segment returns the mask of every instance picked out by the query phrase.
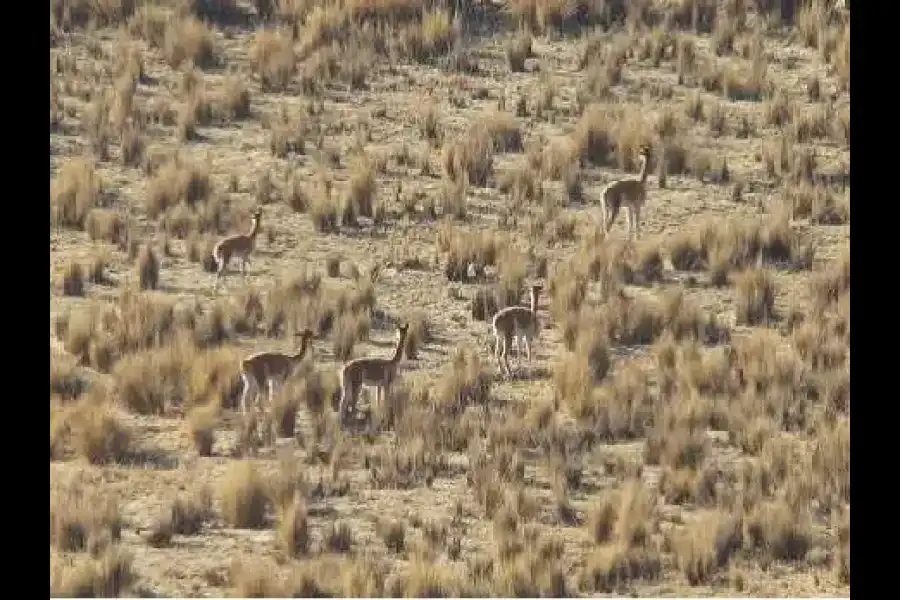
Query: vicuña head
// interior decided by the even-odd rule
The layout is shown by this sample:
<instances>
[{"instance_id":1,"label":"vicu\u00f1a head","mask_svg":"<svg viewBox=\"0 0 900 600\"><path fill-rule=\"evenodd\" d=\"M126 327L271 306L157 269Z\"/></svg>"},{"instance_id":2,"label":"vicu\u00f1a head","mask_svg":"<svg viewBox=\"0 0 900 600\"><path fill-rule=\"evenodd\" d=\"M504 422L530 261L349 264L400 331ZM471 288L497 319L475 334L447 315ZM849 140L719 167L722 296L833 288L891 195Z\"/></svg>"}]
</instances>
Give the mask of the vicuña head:
<instances>
[{"instance_id":1,"label":"vicu\u00f1a head","mask_svg":"<svg viewBox=\"0 0 900 600\"><path fill-rule=\"evenodd\" d=\"M403 354L403 349L409 325L408 323L404 323L399 325L396 332L396 345L394 353L391 359L391 361L395 363L399 362Z\"/></svg>"},{"instance_id":2,"label":"vicu\u00f1a head","mask_svg":"<svg viewBox=\"0 0 900 600\"><path fill-rule=\"evenodd\" d=\"M260 230L261 224L262 210L260 206L258 206L251 212L251 225L249 233L247 235L251 239L256 237ZM248 253L249 255L249 249L252 249L252 240L249 244Z\"/></svg>"},{"instance_id":3,"label":"vicu\u00f1a head","mask_svg":"<svg viewBox=\"0 0 900 600\"><path fill-rule=\"evenodd\" d=\"M307 354L310 347L310 342L314 336L313 331L308 328L306 328L294 335L301 338L301 343L299 351L293 355L293 361L301 361Z\"/></svg>"},{"instance_id":4,"label":"vicu\u00f1a head","mask_svg":"<svg viewBox=\"0 0 900 600\"><path fill-rule=\"evenodd\" d=\"M651 149L648 144L642 144L639 151L640 163L640 180L643 185L646 181L650 159L650 153Z\"/></svg>"},{"instance_id":5,"label":"vicu\u00f1a head","mask_svg":"<svg viewBox=\"0 0 900 600\"><path fill-rule=\"evenodd\" d=\"M314 333L310 328L305 328L301 331L295 333L295 336L302 338L302 341L307 341L313 337L314 337Z\"/></svg>"}]
</instances>

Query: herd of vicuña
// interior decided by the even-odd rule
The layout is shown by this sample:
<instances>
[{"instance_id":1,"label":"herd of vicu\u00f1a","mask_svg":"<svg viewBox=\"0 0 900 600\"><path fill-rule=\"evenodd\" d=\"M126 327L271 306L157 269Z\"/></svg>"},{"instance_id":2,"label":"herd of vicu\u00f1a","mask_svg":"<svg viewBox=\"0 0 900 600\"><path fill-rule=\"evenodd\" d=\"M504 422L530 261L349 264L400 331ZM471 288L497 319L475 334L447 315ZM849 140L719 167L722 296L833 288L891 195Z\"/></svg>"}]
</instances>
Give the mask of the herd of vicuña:
<instances>
[{"instance_id":1,"label":"herd of vicu\u00f1a","mask_svg":"<svg viewBox=\"0 0 900 600\"><path fill-rule=\"evenodd\" d=\"M356 411L359 393L363 385L374 389L374 404L383 403L397 377L409 325L403 322L396 330L397 338L393 354L388 357L369 356L352 359L343 363L339 370L340 387L337 406L341 423L346 424ZM301 344L298 353L262 352L249 355L241 361L240 374L242 383L241 408L244 417L251 410L258 412L263 387L267 387L269 406L273 405L276 393L309 353L315 333L305 328L300 334ZM494 339L493 352L500 374L512 379L513 373L509 363L510 346L515 345L517 361L521 364L522 348L529 364L540 335L541 325L538 316L538 298L543 286L535 284L530 287L530 306L506 306L493 316L491 327ZM638 177L626 177L612 181L601 190L599 203L601 231L607 235L621 209L626 215L628 240L640 235L641 210L646 203L647 179L650 148L645 145L639 149L640 170ZM215 245L212 252L216 267L214 290L218 289L231 259L236 258L241 261L241 273L246 278L246 268L261 226L262 209L258 206L251 215L251 224L248 232L226 236ZM377 264L372 271L372 281L376 281L379 268Z\"/></svg>"}]
</instances>

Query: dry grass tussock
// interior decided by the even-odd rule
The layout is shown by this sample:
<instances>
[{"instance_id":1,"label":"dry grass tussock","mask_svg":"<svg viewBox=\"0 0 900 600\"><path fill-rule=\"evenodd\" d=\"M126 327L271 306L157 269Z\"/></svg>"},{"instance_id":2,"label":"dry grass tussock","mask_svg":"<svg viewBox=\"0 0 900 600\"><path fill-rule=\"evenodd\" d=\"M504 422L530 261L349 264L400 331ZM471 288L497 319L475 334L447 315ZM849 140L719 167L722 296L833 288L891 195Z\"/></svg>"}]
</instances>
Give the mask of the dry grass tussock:
<instances>
[{"instance_id":1,"label":"dry grass tussock","mask_svg":"<svg viewBox=\"0 0 900 600\"><path fill-rule=\"evenodd\" d=\"M651 502L641 483L632 481L623 490L618 505L607 506L601 503L591 513L590 532L597 546L588 556L580 583L584 590L609 593L621 589L634 580L654 581L659 577L662 569L661 553L654 549L646 523L652 511Z\"/></svg>"},{"instance_id":2,"label":"dry grass tussock","mask_svg":"<svg viewBox=\"0 0 900 600\"><path fill-rule=\"evenodd\" d=\"M127 461L133 454L131 430L123 422L119 413L95 386L90 392L77 396L75 401L66 402L63 395L51 400L50 449L51 460L73 455L82 457L91 464L103 464Z\"/></svg>"},{"instance_id":3,"label":"dry grass tussock","mask_svg":"<svg viewBox=\"0 0 900 600\"><path fill-rule=\"evenodd\" d=\"M103 184L96 172L95 167L88 161L81 159L73 159L65 164L60 170L56 178L51 181L50 191L51 211L51 224L66 227L83 228L88 217L94 208L103 205Z\"/></svg>"},{"instance_id":4,"label":"dry grass tussock","mask_svg":"<svg viewBox=\"0 0 900 600\"><path fill-rule=\"evenodd\" d=\"M95 490L85 489L75 483L67 486L57 486L50 489L50 545L61 552L89 552L96 555L113 543L118 541L121 535L122 523L118 507L112 498L104 497Z\"/></svg>"},{"instance_id":5,"label":"dry grass tussock","mask_svg":"<svg viewBox=\"0 0 900 600\"><path fill-rule=\"evenodd\" d=\"M271 504L270 493L265 482L250 462L241 462L232 466L220 486L218 490L222 516L230 526L238 528L261 528L267 524L267 513Z\"/></svg>"},{"instance_id":6,"label":"dry grass tussock","mask_svg":"<svg viewBox=\"0 0 900 600\"><path fill-rule=\"evenodd\" d=\"M52 597L121 597L132 593L132 587L137 578L132 570L133 558L127 551L115 547L108 550L98 558L79 556L73 558L60 556L56 553L51 553L50 566L50 593Z\"/></svg>"},{"instance_id":7,"label":"dry grass tussock","mask_svg":"<svg viewBox=\"0 0 900 600\"><path fill-rule=\"evenodd\" d=\"M168 506L162 510L150 530L144 537L149 545L159 548L171 545L174 535L193 536L201 533L205 524L215 516L212 503L212 495L208 487L202 487L191 494L181 494L174 498Z\"/></svg>"}]
</instances>

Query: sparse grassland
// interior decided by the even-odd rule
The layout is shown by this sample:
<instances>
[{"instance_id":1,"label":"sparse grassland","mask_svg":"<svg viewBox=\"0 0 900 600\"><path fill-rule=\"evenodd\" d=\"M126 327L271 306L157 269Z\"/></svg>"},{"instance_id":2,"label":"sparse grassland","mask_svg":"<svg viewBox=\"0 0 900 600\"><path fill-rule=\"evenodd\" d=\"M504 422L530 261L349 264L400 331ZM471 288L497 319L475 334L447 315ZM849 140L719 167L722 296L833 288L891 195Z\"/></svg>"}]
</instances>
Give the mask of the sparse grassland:
<instances>
[{"instance_id":1,"label":"sparse grassland","mask_svg":"<svg viewBox=\"0 0 900 600\"><path fill-rule=\"evenodd\" d=\"M50 589L59 596L572 596L593 594L807 596L850 594L850 38L849 17L824 0L695 0L624 2L389 0L52 0L50 22ZM396 382L382 404L362 393L359 414L342 429L336 413L340 362L358 356L390 356L397 324L410 323ZM290 351L305 327L315 332L309 353L263 415L241 418L239 360L254 351ZM525 303L530 284L543 285L532 363L510 356L514 379L500 378L491 353L490 319L502 307ZM641 146L652 148L640 240L627 245L622 217L605 237L599 227L598 193L611 179L637 175ZM245 277L228 276L215 294L213 245L227 235L247 231L257 206L264 214Z\"/></svg>"}]
</instances>

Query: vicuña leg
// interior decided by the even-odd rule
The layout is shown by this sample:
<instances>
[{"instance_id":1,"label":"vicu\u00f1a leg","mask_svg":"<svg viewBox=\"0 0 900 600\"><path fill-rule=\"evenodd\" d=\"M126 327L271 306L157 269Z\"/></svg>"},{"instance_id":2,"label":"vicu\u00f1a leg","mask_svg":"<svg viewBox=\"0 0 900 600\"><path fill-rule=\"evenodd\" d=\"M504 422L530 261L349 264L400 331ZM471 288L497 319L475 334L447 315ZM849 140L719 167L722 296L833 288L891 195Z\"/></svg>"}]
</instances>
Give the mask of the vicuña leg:
<instances>
[{"instance_id":1,"label":"vicu\u00f1a leg","mask_svg":"<svg viewBox=\"0 0 900 600\"><path fill-rule=\"evenodd\" d=\"M613 224L618 214L619 208L618 201L614 201L609 207L608 211L608 215L604 215L607 219L605 229L607 233L610 231Z\"/></svg>"},{"instance_id":2,"label":"vicu\u00f1a leg","mask_svg":"<svg viewBox=\"0 0 900 600\"><path fill-rule=\"evenodd\" d=\"M341 387L341 392L338 410L339 416L342 422L345 418L349 401L350 389L349 391L347 382L344 382Z\"/></svg>"},{"instance_id":3,"label":"vicu\u00f1a leg","mask_svg":"<svg viewBox=\"0 0 900 600\"><path fill-rule=\"evenodd\" d=\"M345 379L342 383L342 389L341 398L339 406L339 416L342 423L344 423L352 410L355 410L356 396L358 390L356 386L345 378Z\"/></svg>"},{"instance_id":4,"label":"vicu\u00f1a leg","mask_svg":"<svg viewBox=\"0 0 900 600\"><path fill-rule=\"evenodd\" d=\"M607 218L609 208L606 200L605 196L601 198L600 206L601 212L601 229L604 234L608 233L608 229Z\"/></svg>"},{"instance_id":5,"label":"vicu\u00f1a leg","mask_svg":"<svg viewBox=\"0 0 900 600\"><path fill-rule=\"evenodd\" d=\"M347 409L348 396L348 392L346 384L342 386L341 391L340 399L338 407L338 415L341 423L343 424L346 419L345 417Z\"/></svg>"},{"instance_id":6,"label":"vicu\u00f1a leg","mask_svg":"<svg viewBox=\"0 0 900 600\"><path fill-rule=\"evenodd\" d=\"M502 345L502 337L499 332L495 332L494 355L498 365L498 369L502 374L503 368L501 361Z\"/></svg>"},{"instance_id":7,"label":"vicu\u00f1a leg","mask_svg":"<svg viewBox=\"0 0 900 600\"><path fill-rule=\"evenodd\" d=\"M383 390L381 398L381 406L383 407L387 406L388 399L387 396L391 394L393 387L394 382L391 378L386 384Z\"/></svg>"},{"instance_id":8,"label":"vicu\u00f1a leg","mask_svg":"<svg viewBox=\"0 0 900 600\"><path fill-rule=\"evenodd\" d=\"M268 399L270 409L274 404L274 400L276 383L274 378L269 377L267 381L268 389Z\"/></svg>"},{"instance_id":9,"label":"vicu\u00f1a leg","mask_svg":"<svg viewBox=\"0 0 900 600\"><path fill-rule=\"evenodd\" d=\"M254 376L242 371L241 376L243 387L241 403L242 414L246 417L249 397L252 391L254 396L256 395L257 385Z\"/></svg>"},{"instance_id":10,"label":"vicu\u00f1a leg","mask_svg":"<svg viewBox=\"0 0 900 600\"><path fill-rule=\"evenodd\" d=\"M215 289L219 289L218 288L221 282L225 278L228 260L224 257L220 255L214 257L217 265L215 285Z\"/></svg>"},{"instance_id":11,"label":"vicu\u00f1a leg","mask_svg":"<svg viewBox=\"0 0 900 600\"><path fill-rule=\"evenodd\" d=\"M625 206L625 214L628 233L629 240L633 238L634 226L634 210L632 206Z\"/></svg>"},{"instance_id":12,"label":"vicu\u00f1a leg","mask_svg":"<svg viewBox=\"0 0 900 600\"><path fill-rule=\"evenodd\" d=\"M348 410L348 414L356 415L358 411L358 402L360 393L362 388L362 384L357 385L351 385L351 393L349 399Z\"/></svg>"},{"instance_id":13,"label":"vicu\u00f1a leg","mask_svg":"<svg viewBox=\"0 0 900 600\"><path fill-rule=\"evenodd\" d=\"M497 352L496 352L499 371L502 377L506 374L504 363L506 359L506 355L508 350L508 343L506 338L503 334L499 334L497 340Z\"/></svg>"},{"instance_id":14,"label":"vicu\u00f1a leg","mask_svg":"<svg viewBox=\"0 0 900 600\"><path fill-rule=\"evenodd\" d=\"M278 429L275 421L274 400L275 396L283 390L284 380L278 377L269 378L269 393L268 420L270 427L271 438L273 441L278 439ZM265 416L265 411L263 411L263 416Z\"/></svg>"},{"instance_id":15,"label":"vicu\u00f1a leg","mask_svg":"<svg viewBox=\"0 0 900 600\"><path fill-rule=\"evenodd\" d=\"M512 377L512 371L509 362L510 347L512 343L512 335L504 335L503 354L503 358L504 364L506 371L507 376L510 378Z\"/></svg>"},{"instance_id":16,"label":"vicu\u00f1a leg","mask_svg":"<svg viewBox=\"0 0 900 600\"><path fill-rule=\"evenodd\" d=\"M393 383L393 379L388 379L381 388L381 392L379 400L379 406L382 407L386 406L387 400L387 396L390 392L392 388Z\"/></svg>"}]
</instances>

